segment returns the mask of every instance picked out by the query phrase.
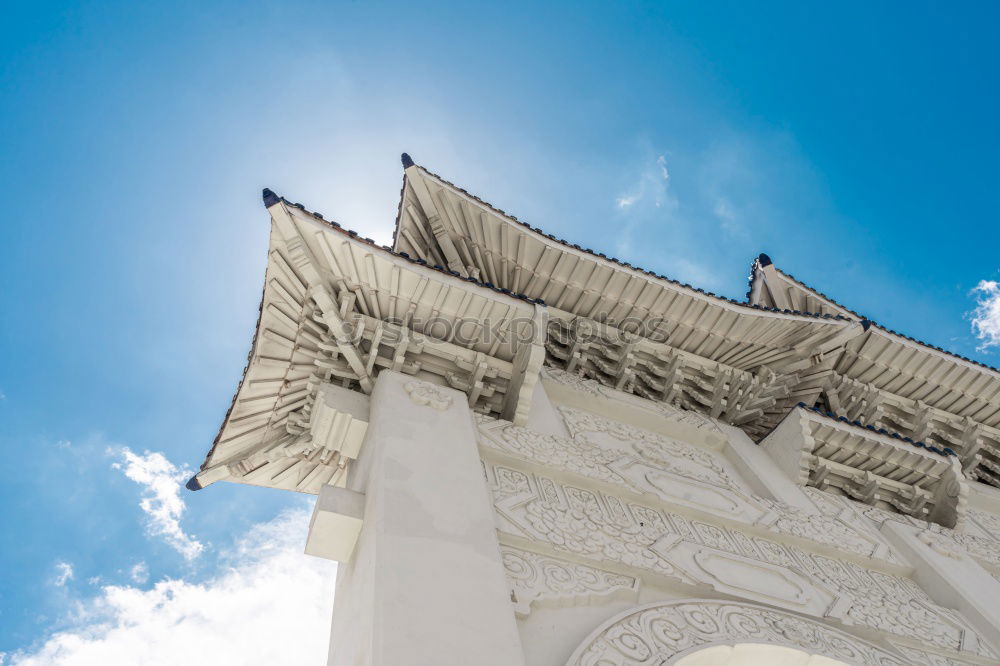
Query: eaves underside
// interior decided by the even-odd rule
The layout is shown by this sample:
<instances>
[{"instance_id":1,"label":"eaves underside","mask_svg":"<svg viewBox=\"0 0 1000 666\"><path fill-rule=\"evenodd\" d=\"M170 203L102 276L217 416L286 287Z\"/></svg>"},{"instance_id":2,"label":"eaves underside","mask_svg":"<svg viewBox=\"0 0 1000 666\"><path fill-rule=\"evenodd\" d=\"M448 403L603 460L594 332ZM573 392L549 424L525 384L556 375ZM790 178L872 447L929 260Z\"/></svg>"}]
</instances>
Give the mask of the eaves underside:
<instances>
[{"instance_id":1,"label":"eaves underside","mask_svg":"<svg viewBox=\"0 0 1000 666\"><path fill-rule=\"evenodd\" d=\"M676 280L560 238L528 223L471 193L459 186L422 166L416 164L404 153L404 167L408 164L506 220L529 232L566 248L587 254L596 260L608 262L618 267L666 282L676 288L723 302L754 310L800 316L829 319L860 320L889 336L913 343L932 351L989 371L1000 377L1000 369L901 333L870 320L789 274L774 267L781 275L819 299L828 303L834 308L848 314L827 314L791 309L764 306L752 304L749 298L749 289L745 301L728 298L707 290ZM402 214L403 195L407 185L407 176L405 171L393 237L393 247L396 247ZM752 270L750 281L751 290L755 275Z\"/></svg>"},{"instance_id":2,"label":"eaves underside","mask_svg":"<svg viewBox=\"0 0 1000 666\"><path fill-rule=\"evenodd\" d=\"M617 305L621 312L652 314L654 301L659 308L656 314L675 318L670 325L683 334L629 341L628 336L621 342L588 352L590 368L613 373L616 365L622 372L611 384L630 386L642 376L644 391L633 391L639 396L665 387L664 394L653 399L666 399L670 388L662 379L680 367L679 390L731 391L734 385L744 386L752 400L739 407L747 414L759 413L754 424L747 424L755 438L770 430L789 408L794 409L796 396L809 394L808 405L816 404L821 389L812 385L832 373L863 382L878 371L883 362L899 366L873 384L880 390L894 391L894 387L923 384L914 395L898 393L906 399L921 400L917 395L940 395L943 390L947 398L944 409L958 415L985 415L992 429L996 415L987 413L998 397L1000 371L878 326L784 273L780 276L841 312L810 312L731 299L663 276L545 233L430 172L404 159L405 172L392 247L382 246L265 189L264 204L271 210L293 210L322 236L342 236L352 247L363 247L375 263L391 261L436 283L447 284L470 297L509 302L514 309L545 313L550 325L587 317L586 312L563 310L564 295L547 305L541 296L548 298L548 291L529 288L520 293L524 280L495 284L481 274L451 262L445 267L433 255L415 256L400 250L400 236L404 218L404 202L411 179L433 178L437 185L467 199L459 205L481 207L476 216L491 214L500 220L489 223L506 235L518 232L532 237L533 248L546 247L545 253L559 252L556 265L565 259L578 265L600 266L601 275L619 275L618 285L629 284L619 292L622 302L627 291L630 301ZM265 285L250 353L239 386L203 468L212 460L236 411L237 420L245 418L245 408L237 408L240 400L256 402L253 385L248 398L244 392L254 358L274 343L261 340L261 331L272 318ZM873 426L869 420L841 417L824 408L818 412L881 434L887 434L880 422ZM372 287L364 273L351 268L352 280L360 280L360 288ZM906 429L900 434L887 435L920 447L924 442L908 438ZM614 328L618 323L615 316L599 321L600 326ZM550 355L558 351L544 341L546 364L554 359ZM928 441L927 448L934 452L953 453ZM655 287L656 293L671 294L667 298L647 295ZM224 444L222 457L228 457L230 444ZM547 276L541 262L533 268ZM754 278L759 271L759 259L754 265ZM510 361L499 359L497 363L510 365ZM962 409L945 409L950 405L958 405ZM509 243L492 251L510 248ZM564 344L574 345L572 338ZM777 400L768 397L773 392Z\"/></svg>"}]
</instances>

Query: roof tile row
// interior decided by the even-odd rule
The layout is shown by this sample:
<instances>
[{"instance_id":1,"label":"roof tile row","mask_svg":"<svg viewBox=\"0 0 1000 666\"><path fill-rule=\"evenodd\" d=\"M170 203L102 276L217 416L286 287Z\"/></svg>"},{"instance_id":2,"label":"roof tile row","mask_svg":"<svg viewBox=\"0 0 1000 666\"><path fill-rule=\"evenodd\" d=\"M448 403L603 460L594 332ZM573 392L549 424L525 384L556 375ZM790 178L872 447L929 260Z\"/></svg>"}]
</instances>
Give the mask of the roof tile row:
<instances>
[{"instance_id":1,"label":"roof tile row","mask_svg":"<svg viewBox=\"0 0 1000 666\"><path fill-rule=\"evenodd\" d=\"M851 420L844 416L835 413L831 411L826 411L816 407L811 407L802 402L798 402L797 407L807 410L828 418L850 425L906 442L916 447L923 448L943 456L954 456L958 455L950 447L939 448L921 441L915 441L911 438L883 428L877 428L871 425L867 425L858 420Z\"/></svg>"},{"instance_id":2,"label":"roof tile row","mask_svg":"<svg viewBox=\"0 0 1000 666\"><path fill-rule=\"evenodd\" d=\"M294 207L319 220L338 231L346 234L353 238L359 239L372 246L391 255L404 259L409 262L427 267L437 271L511 297L531 303L536 303L544 306L545 302L541 299L537 299L499 287L487 282L481 282L471 277L466 277L456 272L436 264L429 264L426 260L412 257L406 252L396 252L390 247L377 244L372 238L362 237L358 232L343 227L338 223L332 220L328 220L320 213L308 210L301 203L291 202L266 187L261 194L266 208L280 201L290 206Z\"/></svg>"},{"instance_id":3,"label":"roof tile row","mask_svg":"<svg viewBox=\"0 0 1000 666\"><path fill-rule=\"evenodd\" d=\"M403 153L403 167L415 166L434 178L458 191L493 211L536 233L567 247L601 258L621 266L693 291L739 306L764 311L835 320L852 321L844 316L752 305L747 302L729 298L639 267L626 262L557 237L525 222L484 200L442 177L414 163L407 153ZM399 219L397 218L397 230Z\"/></svg>"}]
</instances>

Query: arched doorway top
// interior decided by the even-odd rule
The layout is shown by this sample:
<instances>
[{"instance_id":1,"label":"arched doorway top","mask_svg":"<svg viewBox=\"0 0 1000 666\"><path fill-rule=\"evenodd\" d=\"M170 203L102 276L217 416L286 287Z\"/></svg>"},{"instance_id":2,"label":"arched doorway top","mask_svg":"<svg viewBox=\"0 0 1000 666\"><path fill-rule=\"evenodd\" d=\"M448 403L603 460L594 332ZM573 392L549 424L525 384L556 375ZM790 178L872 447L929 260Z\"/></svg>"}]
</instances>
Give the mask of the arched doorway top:
<instances>
[{"instance_id":1,"label":"arched doorway top","mask_svg":"<svg viewBox=\"0 0 1000 666\"><path fill-rule=\"evenodd\" d=\"M905 666L901 659L886 650L846 633L809 619L758 605L717 600L685 600L649 604L628 610L609 619L588 636L572 655L566 666L647 666L676 663L684 657L700 649L714 645L734 645L740 643L751 643L785 646L859 666Z\"/></svg>"}]
</instances>

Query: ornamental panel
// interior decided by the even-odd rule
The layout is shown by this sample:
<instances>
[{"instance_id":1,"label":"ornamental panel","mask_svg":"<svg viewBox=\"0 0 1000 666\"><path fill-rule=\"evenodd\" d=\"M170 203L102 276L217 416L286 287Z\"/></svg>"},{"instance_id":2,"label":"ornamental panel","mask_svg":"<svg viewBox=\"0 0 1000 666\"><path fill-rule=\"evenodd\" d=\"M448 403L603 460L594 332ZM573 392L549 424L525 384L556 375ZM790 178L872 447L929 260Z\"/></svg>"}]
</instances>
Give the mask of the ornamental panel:
<instances>
[{"instance_id":1,"label":"ornamental panel","mask_svg":"<svg viewBox=\"0 0 1000 666\"><path fill-rule=\"evenodd\" d=\"M687 654L707 646L738 643L762 643L798 648L845 662L865 666L902 666L907 662L896 655L846 633L798 616L750 604L703 600L659 603L630 610L611 619L596 630L584 641L567 662L567 666L649 666L674 663Z\"/></svg>"}]
</instances>

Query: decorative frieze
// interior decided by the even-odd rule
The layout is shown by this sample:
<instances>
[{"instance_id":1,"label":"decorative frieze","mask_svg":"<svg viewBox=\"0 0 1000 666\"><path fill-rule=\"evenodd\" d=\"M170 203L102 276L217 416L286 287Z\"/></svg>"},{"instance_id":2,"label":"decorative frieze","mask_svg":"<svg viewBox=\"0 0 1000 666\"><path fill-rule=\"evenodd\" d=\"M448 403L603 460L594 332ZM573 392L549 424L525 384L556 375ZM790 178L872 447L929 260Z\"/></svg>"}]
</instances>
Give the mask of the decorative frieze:
<instances>
[{"instance_id":1,"label":"decorative frieze","mask_svg":"<svg viewBox=\"0 0 1000 666\"><path fill-rule=\"evenodd\" d=\"M887 521L897 521L920 529L921 540L939 552L954 557L958 549L972 557L991 574L1000 572L1000 532L993 532L992 528L1000 519L995 515L979 510L969 509L964 523L956 529L948 528L916 518L899 514L874 507L864 506L842 498L862 515L879 527Z\"/></svg>"},{"instance_id":2,"label":"decorative frieze","mask_svg":"<svg viewBox=\"0 0 1000 666\"><path fill-rule=\"evenodd\" d=\"M497 496L496 507L503 520L500 527L521 536L548 544L553 548L598 562L611 562L688 584L708 584L719 590L817 615L837 618L846 625L857 625L946 649L991 656L991 652L957 612L936 605L913 581L751 534L697 520L573 486L557 484L543 477L530 477L532 489L521 495Z\"/></svg>"},{"instance_id":3,"label":"decorative frieze","mask_svg":"<svg viewBox=\"0 0 1000 666\"><path fill-rule=\"evenodd\" d=\"M575 409L562 407L561 411L572 438L540 434L532 430L483 416L479 417L480 441L486 446L534 464L622 487L643 494L652 494L670 504L691 507L759 526L770 531L786 534L865 557L899 563L899 559L882 539L875 534L860 531L837 515L825 515L820 511L811 513L774 500L751 495L715 452L686 444L664 436ZM608 435L607 440L597 440L599 434ZM848 511L840 505L840 514Z\"/></svg>"},{"instance_id":4,"label":"decorative frieze","mask_svg":"<svg viewBox=\"0 0 1000 666\"><path fill-rule=\"evenodd\" d=\"M678 423L704 430L722 434L722 430L715 421L695 411L677 408L664 402L646 399L604 385L594 380L554 367L546 367L541 374L545 379L578 392L654 413L668 423Z\"/></svg>"},{"instance_id":5,"label":"decorative frieze","mask_svg":"<svg viewBox=\"0 0 1000 666\"><path fill-rule=\"evenodd\" d=\"M619 574L508 546L501 546L501 555L507 576L512 588L512 599L516 613L521 617L527 616L532 606L537 604L568 605L586 604L600 599L612 597L635 600L638 592L638 580L634 577Z\"/></svg>"},{"instance_id":6,"label":"decorative frieze","mask_svg":"<svg viewBox=\"0 0 1000 666\"><path fill-rule=\"evenodd\" d=\"M679 441L674 439L585 411L562 406L559 410L569 432L578 440L590 436L604 434L619 442L630 444L636 454L676 474L719 486L731 488L741 488L740 484L717 458L714 453Z\"/></svg>"},{"instance_id":7,"label":"decorative frieze","mask_svg":"<svg viewBox=\"0 0 1000 666\"><path fill-rule=\"evenodd\" d=\"M908 662L885 650L849 634L798 616L751 604L717 601L692 601L657 603L629 611L605 623L582 643L569 660L569 666L642 666L672 663L678 656L702 646L760 643L792 647L858 666L903 666Z\"/></svg>"}]
</instances>

